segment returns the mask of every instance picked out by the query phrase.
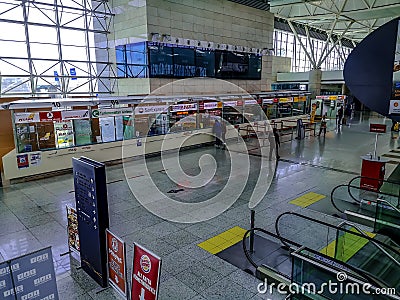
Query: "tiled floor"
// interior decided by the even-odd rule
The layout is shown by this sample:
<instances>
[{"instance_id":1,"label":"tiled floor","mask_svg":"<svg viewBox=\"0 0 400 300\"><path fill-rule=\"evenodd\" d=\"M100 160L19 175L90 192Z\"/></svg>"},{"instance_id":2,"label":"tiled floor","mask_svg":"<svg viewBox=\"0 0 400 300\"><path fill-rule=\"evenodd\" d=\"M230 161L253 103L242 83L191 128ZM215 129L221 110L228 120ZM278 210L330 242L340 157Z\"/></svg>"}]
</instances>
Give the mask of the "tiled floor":
<instances>
[{"instance_id":1,"label":"tiled floor","mask_svg":"<svg viewBox=\"0 0 400 300\"><path fill-rule=\"evenodd\" d=\"M107 183L111 230L125 240L128 246L128 263L132 261L132 242L138 242L163 258L159 299L284 299L279 295L257 295L258 280L197 246L200 243L235 226L248 228L250 213L247 200L249 189L226 211L213 219L193 224L174 223L162 219L147 211L134 197L125 178L122 165L107 167ZM68 174L35 181L11 185L0 190L0 261L50 245L54 256L60 299L120 299L111 289L103 290L78 267L78 263L67 255L61 255L67 252L66 205L74 205L73 181L72 174ZM273 231L276 217L284 211L299 211L332 222L341 222L333 217L291 204L291 200L311 192L328 196L333 187L350 179L360 172L361 164L360 156L373 151L375 135L368 132L369 117L362 115L353 119L351 125L337 130L333 120L328 122L328 132L326 137L312 137L302 140L282 143L280 151L281 158L273 181L265 197L256 208L256 226ZM230 165L225 152L210 147L181 152L182 167L190 174L198 174L198 159L203 153L217 157L219 170L208 188L198 192L182 191L172 195L178 201L195 202L218 193L223 186ZM166 176L158 156L147 160L152 167L152 178L159 183L160 189L166 192L178 186ZM387 133L379 137L378 154L387 153L398 146L398 140ZM309 236L313 228L305 228L299 224L290 223L287 230L294 237ZM395 165L387 165L388 176ZM384 122L382 118L374 118L374 122Z\"/></svg>"}]
</instances>

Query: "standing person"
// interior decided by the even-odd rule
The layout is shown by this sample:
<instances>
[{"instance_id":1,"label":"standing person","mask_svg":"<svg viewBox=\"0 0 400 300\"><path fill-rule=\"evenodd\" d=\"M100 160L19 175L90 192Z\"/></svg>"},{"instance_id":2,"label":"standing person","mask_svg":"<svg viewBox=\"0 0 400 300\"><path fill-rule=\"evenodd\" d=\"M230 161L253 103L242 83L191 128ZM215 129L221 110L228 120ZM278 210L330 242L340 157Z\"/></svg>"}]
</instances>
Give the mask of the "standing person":
<instances>
[{"instance_id":1,"label":"standing person","mask_svg":"<svg viewBox=\"0 0 400 300\"><path fill-rule=\"evenodd\" d=\"M222 149L226 150L226 134L227 130L226 121L224 120L223 119L221 124L222 128L222 136L221 134L222 142Z\"/></svg>"},{"instance_id":2,"label":"standing person","mask_svg":"<svg viewBox=\"0 0 400 300\"><path fill-rule=\"evenodd\" d=\"M222 126L220 122L216 119L214 124L213 127L213 132L215 136L215 144L217 148L220 148L221 144L222 136Z\"/></svg>"},{"instance_id":3,"label":"standing person","mask_svg":"<svg viewBox=\"0 0 400 300\"><path fill-rule=\"evenodd\" d=\"M341 125L344 111L343 109L343 105L341 105L337 113L338 113L338 120L337 124L338 126Z\"/></svg>"},{"instance_id":4,"label":"standing person","mask_svg":"<svg viewBox=\"0 0 400 300\"><path fill-rule=\"evenodd\" d=\"M323 130L324 136L325 138L327 125L326 116L324 115L321 120L320 129L318 136L320 136Z\"/></svg>"},{"instance_id":5,"label":"standing person","mask_svg":"<svg viewBox=\"0 0 400 300\"><path fill-rule=\"evenodd\" d=\"M280 159L279 153L278 151L280 147L280 138L277 128L273 128L273 133L275 140L276 154L276 158L277 160Z\"/></svg>"}]
</instances>

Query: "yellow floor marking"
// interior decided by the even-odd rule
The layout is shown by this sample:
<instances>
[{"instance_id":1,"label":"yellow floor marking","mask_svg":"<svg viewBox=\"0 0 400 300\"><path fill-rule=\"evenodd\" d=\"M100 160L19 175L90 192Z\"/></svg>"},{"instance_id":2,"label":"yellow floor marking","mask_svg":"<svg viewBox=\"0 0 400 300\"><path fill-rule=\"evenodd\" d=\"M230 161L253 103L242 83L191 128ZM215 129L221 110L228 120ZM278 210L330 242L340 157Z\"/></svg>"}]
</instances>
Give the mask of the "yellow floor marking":
<instances>
[{"instance_id":1,"label":"yellow floor marking","mask_svg":"<svg viewBox=\"0 0 400 300\"><path fill-rule=\"evenodd\" d=\"M347 232L339 238L339 241L343 246L342 252L339 257L336 257L341 261L346 262L367 244L368 240L362 237L357 236ZM335 240L322 249L320 253L324 254L330 257L335 257L336 240ZM369 232L365 232L368 236L372 238L376 236L376 234ZM353 227L350 231L358 233L358 231Z\"/></svg>"},{"instance_id":2,"label":"yellow floor marking","mask_svg":"<svg viewBox=\"0 0 400 300\"><path fill-rule=\"evenodd\" d=\"M216 254L228 248L241 241L242 241L244 235L246 230L238 226L236 226L222 233L203 242L198 244L199 247L207 251L212 254Z\"/></svg>"},{"instance_id":3,"label":"yellow floor marking","mask_svg":"<svg viewBox=\"0 0 400 300\"><path fill-rule=\"evenodd\" d=\"M312 192L310 192L297 198L289 202L291 204L293 204L304 208L312 204L317 202L327 196L319 194Z\"/></svg>"}]
</instances>

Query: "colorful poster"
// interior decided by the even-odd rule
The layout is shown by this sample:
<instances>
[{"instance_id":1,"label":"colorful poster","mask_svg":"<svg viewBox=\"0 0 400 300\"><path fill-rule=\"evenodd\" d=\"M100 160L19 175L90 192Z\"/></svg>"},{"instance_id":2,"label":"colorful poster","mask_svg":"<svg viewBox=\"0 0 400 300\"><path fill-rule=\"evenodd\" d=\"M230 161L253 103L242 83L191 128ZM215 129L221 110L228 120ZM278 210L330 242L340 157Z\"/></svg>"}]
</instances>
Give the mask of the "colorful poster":
<instances>
[{"instance_id":1,"label":"colorful poster","mask_svg":"<svg viewBox=\"0 0 400 300\"><path fill-rule=\"evenodd\" d=\"M17 163L18 169L26 168L30 167L29 166L28 154L20 154L22 155L17 155Z\"/></svg>"},{"instance_id":2,"label":"colorful poster","mask_svg":"<svg viewBox=\"0 0 400 300\"><path fill-rule=\"evenodd\" d=\"M123 241L111 232L108 230L106 230L107 240L108 266L109 281L112 287L113 287L125 298L127 295L126 265L126 249L124 241Z\"/></svg>"},{"instance_id":3,"label":"colorful poster","mask_svg":"<svg viewBox=\"0 0 400 300\"><path fill-rule=\"evenodd\" d=\"M77 213L75 208L68 206L66 206L67 212L67 223L68 237L68 241L69 249L74 252L78 254L80 253L80 242L79 237L78 226Z\"/></svg>"},{"instance_id":4,"label":"colorful poster","mask_svg":"<svg viewBox=\"0 0 400 300\"><path fill-rule=\"evenodd\" d=\"M39 166L41 163L41 153L31 153L30 156L30 165L33 166Z\"/></svg>"},{"instance_id":5,"label":"colorful poster","mask_svg":"<svg viewBox=\"0 0 400 300\"><path fill-rule=\"evenodd\" d=\"M152 253L141 246L135 243L134 246L133 265L132 269L131 290L131 299L140 299L153 300L157 299L159 282L160 273L161 267L161 259L157 256Z\"/></svg>"}]
</instances>

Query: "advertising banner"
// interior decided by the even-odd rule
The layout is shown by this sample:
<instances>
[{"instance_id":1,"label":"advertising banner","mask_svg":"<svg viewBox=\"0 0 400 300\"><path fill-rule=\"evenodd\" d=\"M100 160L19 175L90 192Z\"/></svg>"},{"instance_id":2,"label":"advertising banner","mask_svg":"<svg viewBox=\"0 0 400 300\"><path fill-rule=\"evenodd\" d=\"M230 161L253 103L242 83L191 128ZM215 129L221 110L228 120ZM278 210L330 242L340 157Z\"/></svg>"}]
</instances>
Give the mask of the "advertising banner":
<instances>
[{"instance_id":1,"label":"advertising banner","mask_svg":"<svg viewBox=\"0 0 400 300\"><path fill-rule=\"evenodd\" d=\"M231 106L229 107L237 106L237 101L224 101L223 104L223 106L227 106L227 107Z\"/></svg>"},{"instance_id":2,"label":"advertising banner","mask_svg":"<svg viewBox=\"0 0 400 300\"><path fill-rule=\"evenodd\" d=\"M74 207L66 206L67 214L67 223L68 237L68 241L69 249L74 252L78 254L80 253L80 246L79 237L78 226L77 213Z\"/></svg>"},{"instance_id":3,"label":"advertising banner","mask_svg":"<svg viewBox=\"0 0 400 300\"><path fill-rule=\"evenodd\" d=\"M160 105L158 106L139 106L135 108L135 115L150 114L158 114L163 113L168 111L168 105Z\"/></svg>"},{"instance_id":4,"label":"advertising banner","mask_svg":"<svg viewBox=\"0 0 400 300\"><path fill-rule=\"evenodd\" d=\"M62 120L66 120L81 119L89 118L89 110L70 110L68 111L63 111L61 112L62 118Z\"/></svg>"},{"instance_id":5,"label":"advertising banner","mask_svg":"<svg viewBox=\"0 0 400 300\"><path fill-rule=\"evenodd\" d=\"M108 276L111 286L115 288L117 292L118 292L125 298L127 295L126 265L126 249L124 241L123 241L107 229L106 233L107 237L108 268Z\"/></svg>"},{"instance_id":6,"label":"advertising banner","mask_svg":"<svg viewBox=\"0 0 400 300\"><path fill-rule=\"evenodd\" d=\"M50 111L46 112L39 112L39 117L41 122L46 122L61 121L62 119L61 111Z\"/></svg>"},{"instance_id":7,"label":"advertising banner","mask_svg":"<svg viewBox=\"0 0 400 300\"><path fill-rule=\"evenodd\" d=\"M17 292L17 300L28 299L48 299L57 300L59 299L54 268L51 247L49 247L20 257L15 259L11 260L13 282Z\"/></svg>"},{"instance_id":8,"label":"advertising banner","mask_svg":"<svg viewBox=\"0 0 400 300\"><path fill-rule=\"evenodd\" d=\"M161 259L157 256L152 253L141 246L135 243L134 246L133 264L132 268L131 291L131 299L140 299L153 300L157 299L158 293L158 289L161 266Z\"/></svg>"},{"instance_id":9,"label":"advertising banner","mask_svg":"<svg viewBox=\"0 0 400 300\"><path fill-rule=\"evenodd\" d=\"M38 112L34 113L15 113L14 116L14 120L15 124L26 123L40 122L39 114Z\"/></svg>"}]
</instances>

